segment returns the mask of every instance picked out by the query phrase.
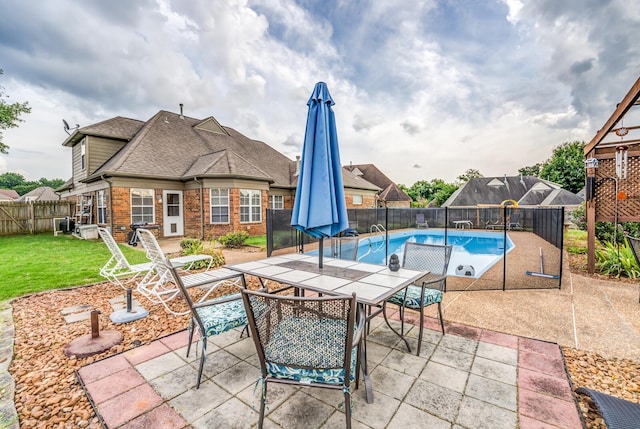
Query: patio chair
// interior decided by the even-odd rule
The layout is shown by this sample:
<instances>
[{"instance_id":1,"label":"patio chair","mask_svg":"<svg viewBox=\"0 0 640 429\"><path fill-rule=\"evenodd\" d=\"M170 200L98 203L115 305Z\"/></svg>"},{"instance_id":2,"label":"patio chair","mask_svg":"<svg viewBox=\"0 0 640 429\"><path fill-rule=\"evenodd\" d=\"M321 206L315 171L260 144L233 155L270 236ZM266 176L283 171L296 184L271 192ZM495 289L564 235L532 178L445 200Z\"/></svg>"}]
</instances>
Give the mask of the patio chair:
<instances>
[{"instance_id":1,"label":"patio chair","mask_svg":"<svg viewBox=\"0 0 640 429\"><path fill-rule=\"evenodd\" d=\"M625 239L626 238L636 262L639 267L640 265L640 239L635 237L632 237L628 235L625 235ZM639 301L638 301L640 304L640 293L639 296Z\"/></svg>"},{"instance_id":2,"label":"patio chair","mask_svg":"<svg viewBox=\"0 0 640 429\"><path fill-rule=\"evenodd\" d=\"M154 267L137 283L137 290L154 304L163 304L166 310L173 314L180 315L188 312L181 313L173 310L166 304L179 295L180 291L172 280L172 275L165 263L165 256L151 231L142 228L137 230L138 238L147 252L147 255ZM243 277L238 272L223 268L212 270L207 269L203 272L181 276L182 283L188 287L198 286L209 291L200 300L206 300L209 293L220 284L227 283L238 285ZM188 256L168 259L173 267L184 272L184 266L192 263L193 259Z\"/></svg>"},{"instance_id":3,"label":"patio chair","mask_svg":"<svg viewBox=\"0 0 640 429\"><path fill-rule=\"evenodd\" d=\"M111 257L100 270L100 275L112 283L120 286L126 290L126 285L136 279L139 275L148 273L152 268L153 264L151 262L139 264L130 264L124 255L113 237L107 229L98 226L98 233L111 253Z\"/></svg>"},{"instance_id":4,"label":"patio chair","mask_svg":"<svg viewBox=\"0 0 640 429\"><path fill-rule=\"evenodd\" d=\"M417 213L416 216L416 228L429 228L429 226L427 222L423 213Z\"/></svg>"},{"instance_id":5,"label":"patio chair","mask_svg":"<svg viewBox=\"0 0 640 429\"><path fill-rule=\"evenodd\" d=\"M445 334L441 305L449 261L453 247L449 245L426 244L410 242L405 242L402 267L410 269L430 272L429 276L419 285L411 285L388 299L383 305L383 314L385 321L390 328L403 339L410 353L411 351L408 341L404 337L404 320L407 307L420 313L419 333L417 349L417 355L419 355L423 336L424 325L423 320L425 307L437 303L440 324L443 335ZM389 323L386 313L386 307L389 303L399 306L401 325L401 330L399 334Z\"/></svg>"},{"instance_id":6,"label":"patio chair","mask_svg":"<svg viewBox=\"0 0 640 429\"><path fill-rule=\"evenodd\" d=\"M186 285L169 259L165 259L164 265L171 277L171 281L175 284L187 303L191 317L188 331L189 335L186 356L189 356L194 330L197 330L202 342L202 347L196 385L196 389L200 387L204 364L206 359L207 339L212 336L220 334L230 330L247 324L247 318L240 292L220 297L194 302ZM240 287L245 288L244 281Z\"/></svg>"},{"instance_id":7,"label":"patio chair","mask_svg":"<svg viewBox=\"0 0 640 429\"><path fill-rule=\"evenodd\" d=\"M523 228L519 222L520 216L520 212L515 212L510 215L508 225L507 223L507 228L510 230L519 229L517 230L522 230Z\"/></svg>"},{"instance_id":8,"label":"patio chair","mask_svg":"<svg viewBox=\"0 0 640 429\"><path fill-rule=\"evenodd\" d=\"M241 292L248 318L248 322L260 362L262 389L258 428L263 427L269 383L279 383L339 390L344 393L344 409L346 417L346 427L351 429L351 408L350 387L353 380L358 388L358 373L360 365L358 357L359 345L366 319L362 307L357 305L355 294L350 297L333 297L309 298L275 295L243 289Z\"/></svg>"},{"instance_id":9,"label":"patio chair","mask_svg":"<svg viewBox=\"0 0 640 429\"><path fill-rule=\"evenodd\" d=\"M592 400L597 410L601 415L608 429L636 429L640 427L640 404L621 399L616 397L583 387L579 387L574 392L589 396Z\"/></svg>"}]
</instances>

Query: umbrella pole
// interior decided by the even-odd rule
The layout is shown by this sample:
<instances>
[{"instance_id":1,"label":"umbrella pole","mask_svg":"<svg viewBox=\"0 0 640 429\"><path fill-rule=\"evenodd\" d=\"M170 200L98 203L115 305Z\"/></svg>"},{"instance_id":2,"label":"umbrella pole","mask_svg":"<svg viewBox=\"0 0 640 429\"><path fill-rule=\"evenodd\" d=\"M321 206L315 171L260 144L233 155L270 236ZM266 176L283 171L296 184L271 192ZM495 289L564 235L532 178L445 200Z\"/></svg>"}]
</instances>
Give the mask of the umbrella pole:
<instances>
[{"instance_id":1,"label":"umbrella pole","mask_svg":"<svg viewBox=\"0 0 640 429\"><path fill-rule=\"evenodd\" d=\"M323 238L320 238L319 245L319 268L323 268Z\"/></svg>"}]
</instances>

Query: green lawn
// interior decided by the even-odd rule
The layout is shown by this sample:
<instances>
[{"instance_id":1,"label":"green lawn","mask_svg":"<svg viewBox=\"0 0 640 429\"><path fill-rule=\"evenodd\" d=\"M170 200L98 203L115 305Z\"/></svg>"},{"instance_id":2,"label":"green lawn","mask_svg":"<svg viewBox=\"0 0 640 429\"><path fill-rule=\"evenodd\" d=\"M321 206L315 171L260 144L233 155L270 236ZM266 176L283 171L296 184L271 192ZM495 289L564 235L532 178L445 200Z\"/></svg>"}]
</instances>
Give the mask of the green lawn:
<instances>
[{"instance_id":1,"label":"green lawn","mask_svg":"<svg viewBox=\"0 0 640 429\"><path fill-rule=\"evenodd\" d=\"M244 244L247 245L252 246L259 247L264 250L265 248L266 250L266 235L259 235L257 236L252 236L248 237Z\"/></svg>"},{"instance_id":2,"label":"green lawn","mask_svg":"<svg viewBox=\"0 0 640 429\"><path fill-rule=\"evenodd\" d=\"M0 301L39 291L95 283L105 280L98 274L100 269L112 255L101 240L83 240L70 236L55 236L47 234L0 237ZM121 245L124 254L131 264L147 262L144 251Z\"/></svg>"}]
</instances>

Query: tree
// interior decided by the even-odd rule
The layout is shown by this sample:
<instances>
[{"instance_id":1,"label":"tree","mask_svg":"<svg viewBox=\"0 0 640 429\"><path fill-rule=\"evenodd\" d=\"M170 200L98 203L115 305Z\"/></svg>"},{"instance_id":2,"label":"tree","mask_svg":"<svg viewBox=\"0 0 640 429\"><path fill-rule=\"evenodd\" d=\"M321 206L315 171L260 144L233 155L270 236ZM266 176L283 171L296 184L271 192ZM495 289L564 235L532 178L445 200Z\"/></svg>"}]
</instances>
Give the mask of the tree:
<instances>
[{"instance_id":1,"label":"tree","mask_svg":"<svg viewBox=\"0 0 640 429\"><path fill-rule=\"evenodd\" d=\"M457 177L457 180L462 183L467 183L470 179L475 178L480 178L484 177L480 172L479 170L475 169L467 169L464 173Z\"/></svg>"},{"instance_id":2,"label":"tree","mask_svg":"<svg viewBox=\"0 0 640 429\"><path fill-rule=\"evenodd\" d=\"M23 175L16 173L8 172L0 175L0 188L5 189L11 189L16 191L19 195L23 195L38 187L47 186L56 189L63 185L65 182L61 179L50 179L42 178L37 181L27 181Z\"/></svg>"},{"instance_id":3,"label":"tree","mask_svg":"<svg viewBox=\"0 0 640 429\"><path fill-rule=\"evenodd\" d=\"M540 172L540 177L556 183L560 185L565 189L575 193L579 192L584 186L585 180L584 157L584 147L585 143L581 141L576 141L572 142L566 142L554 148L552 156L543 165Z\"/></svg>"},{"instance_id":4,"label":"tree","mask_svg":"<svg viewBox=\"0 0 640 429\"><path fill-rule=\"evenodd\" d=\"M8 172L0 175L0 188L5 189L12 189L16 186L24 184L27 180L21 174Z\"/></svg>"},{"instance_id":5,"label":"tree","mask_svg":"<svg viewBox=\"0 0 640 429\"><path fill-rule=\"evenodd\" d=\"M531 176L538 177L540 174L541 169L543 165L543 163L537 163L534 165L520 168L518 171L520 175L525 176Z\"/></svg>"},{"instance_id":6,"label":"tree","mask_svg":"<svg viewBox=\"0 0 640 429\"><path fill-rule=\"evenodd\" d=\"M0 85L0 130L11 128L17 127L19 122L23 122L19 115L30 113L31 109L28 105L28 102L22 103L17 102L13 103L9 103L4 99L9 98L4 95L4 88ZM1 131L0 132L0 153L8 154L9 146L2 142L3 135ZM4 73L0 68L0 76Z\"/></svg>"},{"instance_id":7,"label":"tree","mask_svg":"<svg viewBox=\"0 0 640 429\"><path fill-rule=\"evenodd\" d=\"M456 184L452 184L444 182L441 178L432 180L432 185L435 192L434 192L432 200L433 205L437 207L441 207L444 202L460 187Z\"/></svg>"}]
</instances>

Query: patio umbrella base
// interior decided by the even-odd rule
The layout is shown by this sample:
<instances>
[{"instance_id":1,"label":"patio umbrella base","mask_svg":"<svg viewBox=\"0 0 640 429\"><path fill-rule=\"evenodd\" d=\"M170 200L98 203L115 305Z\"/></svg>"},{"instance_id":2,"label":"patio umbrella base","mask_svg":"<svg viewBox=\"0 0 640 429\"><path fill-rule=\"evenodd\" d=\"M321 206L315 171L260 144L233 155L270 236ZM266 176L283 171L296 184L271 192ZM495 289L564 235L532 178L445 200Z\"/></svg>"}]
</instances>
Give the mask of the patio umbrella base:
<instances>
[{"instance_id":1,"label":"patio umbrella base","mask_svg":"<svg viewBox=\"0 0 640 429\"><path fill-rule=\"evenodd\" d=\"M139 306L135 306L129 311L126 309L117 310L110 314L110 320L114 323L127 323L133 321L146 317L150 312L144 308Z\"/></svg>"},{"instance_id":2,"label":"patio umbrella base","mask_svg":"<svg viewBox=\"0 0 640 429\"><path fill-rule=\"evenodd\" d=\"M123 335L120 331L106 330L100 332L99 336L95 338L90 334L80 337L68 343L64 350L65 355L69 357L74 356L77 358L84 358L103 352L120 343L123 339Z\"/></svg>"}]
</instances>

